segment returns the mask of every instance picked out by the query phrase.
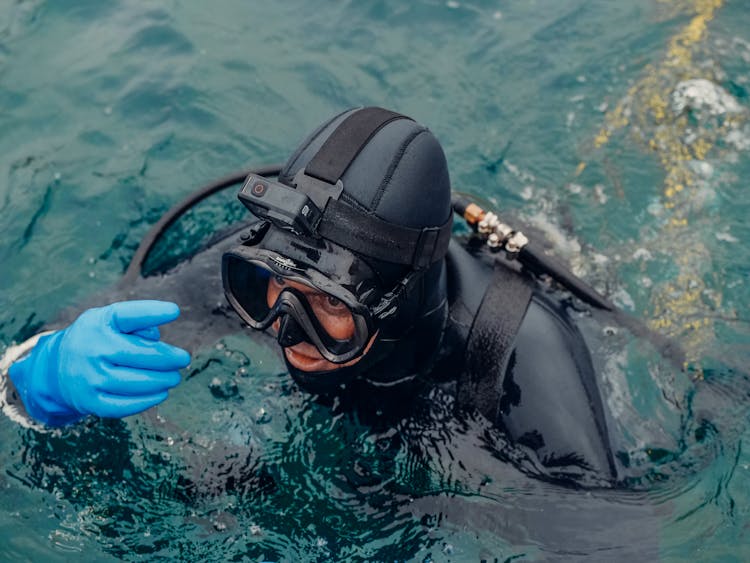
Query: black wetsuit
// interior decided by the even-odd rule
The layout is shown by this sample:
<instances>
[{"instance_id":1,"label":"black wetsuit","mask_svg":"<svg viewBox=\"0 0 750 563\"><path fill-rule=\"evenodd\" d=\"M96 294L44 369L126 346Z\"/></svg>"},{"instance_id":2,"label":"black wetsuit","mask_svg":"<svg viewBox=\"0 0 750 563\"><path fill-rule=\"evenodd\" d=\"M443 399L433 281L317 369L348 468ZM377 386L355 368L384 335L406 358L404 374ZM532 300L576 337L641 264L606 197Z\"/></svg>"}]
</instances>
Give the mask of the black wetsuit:
<instances>
[{"instance_id":1,"label":"black wetsuit","mask_svg":"<svg viewBox=\"0 0 750 563\"><path fill-rule=\"evenodd\" d=\"M589 352L583 337L568 314L567 305L549 296L540 287L533 287L531 299L508 357L507 370L486 371L486 377L500 387L500 393L492 397L497 403L488 405L486 396L477 394L456 403L465 411L475 410L494 418L491 422L501 429L513 445L536 459L535 465L542 475L566 483L616 482L617 477L606 415ZM160 298L177 302L183 310L179 322L162 327L163 337L195 353L202 347L211 346L224 335L242 330L240 321L223 298L219 268L221 253L238 240L235 230L165 275L142 278L131 285L96 299L97 303L125 299ZM446 260L449 311L436 364L426 379L427 385L437 384L456 396L466 375L467 344L489 284L493 281L493 257L466 250L462 244L453 240ZM395 402L411 403L408 394L401 397L395 388L381 391ZM364 408L371 404L371 390L361 391L353 396ZM269 336L253 331L248 337L268 339L269 346L279 346ZM72 311L70 321L77 315Z\"/></svg>"},{"instance_id":2,"label":"black wetsuit","mask_svg":"<svg viewBox=\"0 0 750 563\"><path fill-rule=\"evenodd\" d=\"M461 408L475 408L502 429L511 442L532 452L552 476L562 472L570 476L579 472L593 473L604 480L615 481L617 474L605 412L589 350L583 336L568 313L568 306L544 292L531 279L523 279L523 283L529 284L531 292L528 304L512 302L514 294L506 298L506 306L525 309L515 338L511 335L505 342L512 347L507 353L505 366L495 365L478 376L486 381L470 387L460 380L468 377L467 364L473 360L467 354L482 353L476 346L467 351L467 343L482 326L476 326L480 307L488 306L485 298L490 283L501 283L493 270L493 260L473 255L453 240L446 259L450 313L443 342L443 358L436 370L461 374L458 381ZM500 280L523 276L505 261L498 259L496 268L502 269ZM460 392L464 388L482 391L472 393ZM492 312L502 316L503 310Z\"/></svg>"}]
</instances>

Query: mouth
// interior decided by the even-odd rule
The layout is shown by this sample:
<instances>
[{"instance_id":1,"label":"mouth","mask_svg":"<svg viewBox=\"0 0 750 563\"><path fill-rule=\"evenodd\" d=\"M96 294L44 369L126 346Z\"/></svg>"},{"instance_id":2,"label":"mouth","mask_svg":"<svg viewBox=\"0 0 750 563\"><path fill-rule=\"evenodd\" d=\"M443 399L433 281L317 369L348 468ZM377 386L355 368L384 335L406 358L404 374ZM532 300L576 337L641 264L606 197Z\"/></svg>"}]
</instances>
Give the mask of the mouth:
<instances>
[{"instance_id":1,"label":"mouth","mask_svg":"<svg viewBox=\"0 0 750 563\"><path fill-rule=\"evenodd\" d=\"M330 371L353 365L360 361L363 355L368 353L374 342L378 332L376 332L372 337L361 355L341 364L334 363L329 361L323 357L316 347L309 343L302 342L290 347L283 348L286 359L296 369L307 372L319 372Z\"/></svg>"},{"instance_id":2,"label":"mouth","mask_svg":"<svg viewBox=\"0 0 750 563\"><path fill-rule=\"evenodd\" d=\"M307 348L301 344L295 345L295 346L284 348L285 355L290 364L297 369L308 372L326 371L338 367L324 358L320 354L314 347Z\"/></svg>"},{"instance_id":3,"label":"mouth","mask_svg":"<svg viewBox=\"0 0 750 563\"><path fill-rule=\"evenodd\" d=\"M294 346L283 348L284 353L287 360L293 367L302 371L309 372L328 371L339 367L325 359L315 347L307 343L299 343ZM272 330L274 334L278 334L280 320L277 319L272 325Z\"/></svg>"}]
</instances>

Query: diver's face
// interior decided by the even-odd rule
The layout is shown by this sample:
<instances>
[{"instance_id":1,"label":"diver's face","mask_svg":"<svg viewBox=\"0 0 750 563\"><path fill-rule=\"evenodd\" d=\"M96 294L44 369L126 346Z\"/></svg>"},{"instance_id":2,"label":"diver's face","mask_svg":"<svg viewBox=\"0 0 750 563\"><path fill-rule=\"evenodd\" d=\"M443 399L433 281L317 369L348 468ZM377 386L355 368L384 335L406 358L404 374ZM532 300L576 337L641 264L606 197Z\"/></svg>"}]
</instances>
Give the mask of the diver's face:
<instances>
[{"instance_id":1,"label":"diver's face","mask_svg":"<svg viewBox=\"0 0 750 563\"><path fill-rule=\"evenodd\" d=\"M353 337L355 330L354 321L348 308L339 300L309 286L274 275L269 281L267 291L267 302L269 307L273 306L282 290L286 288L293 288L303 293L321 325L331 337L340 340L345 340ZM332 363L324 358L313 344L306 342L301 342L289 347L284 348L285 355L290 364L297 369L308 372L329 371L356 364L368 352L374 341L374 335L368 343L363 355L341 364ZM271 327L278 332L281 319L277 319Z\"/></svg>"}]
</instances>

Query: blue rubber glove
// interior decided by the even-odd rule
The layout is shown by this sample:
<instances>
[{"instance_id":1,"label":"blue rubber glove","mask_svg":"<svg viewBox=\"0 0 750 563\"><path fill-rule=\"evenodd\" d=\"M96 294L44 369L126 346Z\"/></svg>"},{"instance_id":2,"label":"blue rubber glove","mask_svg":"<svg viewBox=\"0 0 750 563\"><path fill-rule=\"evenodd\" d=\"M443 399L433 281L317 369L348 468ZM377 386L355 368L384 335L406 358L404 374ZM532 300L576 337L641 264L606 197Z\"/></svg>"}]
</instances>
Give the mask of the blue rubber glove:
<instances>
[{"instance_id":1,"label":"blue rubber glove","mask_svg":"<svg viewBox=\"0 0 750 563\"><path fill-rule=\"evenodd\" d=\"M178 369L187 367L191 356L184 350L159 341L160 335L157 326L175 320L180 313L177 304L160 301L127 301L87 310L67 328L41 338L28 356L12 365L9 374L30 416L46 425L59 426L73 422L90 414L111 418L120 418L141 412L167 399L167 390L177 385L181 379Z\"/></svg>"}]
</instances>

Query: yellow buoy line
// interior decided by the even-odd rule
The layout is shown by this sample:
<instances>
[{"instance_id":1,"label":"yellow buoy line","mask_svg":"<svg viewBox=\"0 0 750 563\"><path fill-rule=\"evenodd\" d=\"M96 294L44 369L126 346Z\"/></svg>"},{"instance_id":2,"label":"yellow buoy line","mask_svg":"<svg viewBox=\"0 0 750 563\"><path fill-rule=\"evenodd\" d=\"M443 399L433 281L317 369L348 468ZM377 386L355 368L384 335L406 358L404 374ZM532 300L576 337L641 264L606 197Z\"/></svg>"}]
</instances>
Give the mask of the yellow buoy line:
<instances>
[{"instance_id":1,"label":"yellow buoy line","mask_svg":"<svg viewBox=\"0 0 750 563\"><path fill-rule=\"evenodd\" d=\"M659 63L647 66L640 78L612 110L605 114L604 123L593 141L594 150L604 148L617 132L626 129L637 143L655 154L664 173L657 216L663 221L657 235L645 243L649 249L674 257L675 274L670 281L653 286L648 314L652 328L680 340L688 355L688 363L694 365L714 340L713 318L722 305L719 284L707 284L705 280L713 275L711 252L706 240L706 228L698 228L705 219L705 206L712 192L708 181L714 172L709 159L719 159L722 150L715 145L731 131L739 129L747 119L747 112L717 84L716 67L700 63L695 60L708 35L708 25L722 5L724 0L684 0L673 4L673 8L687 10L692 16L688 24L669 40L666 54ZM575 171L576 177L586 170L586 162L580 162ZM700 370L696 366L696 376L700 377Z\"/></svg>"}]
</instances>

